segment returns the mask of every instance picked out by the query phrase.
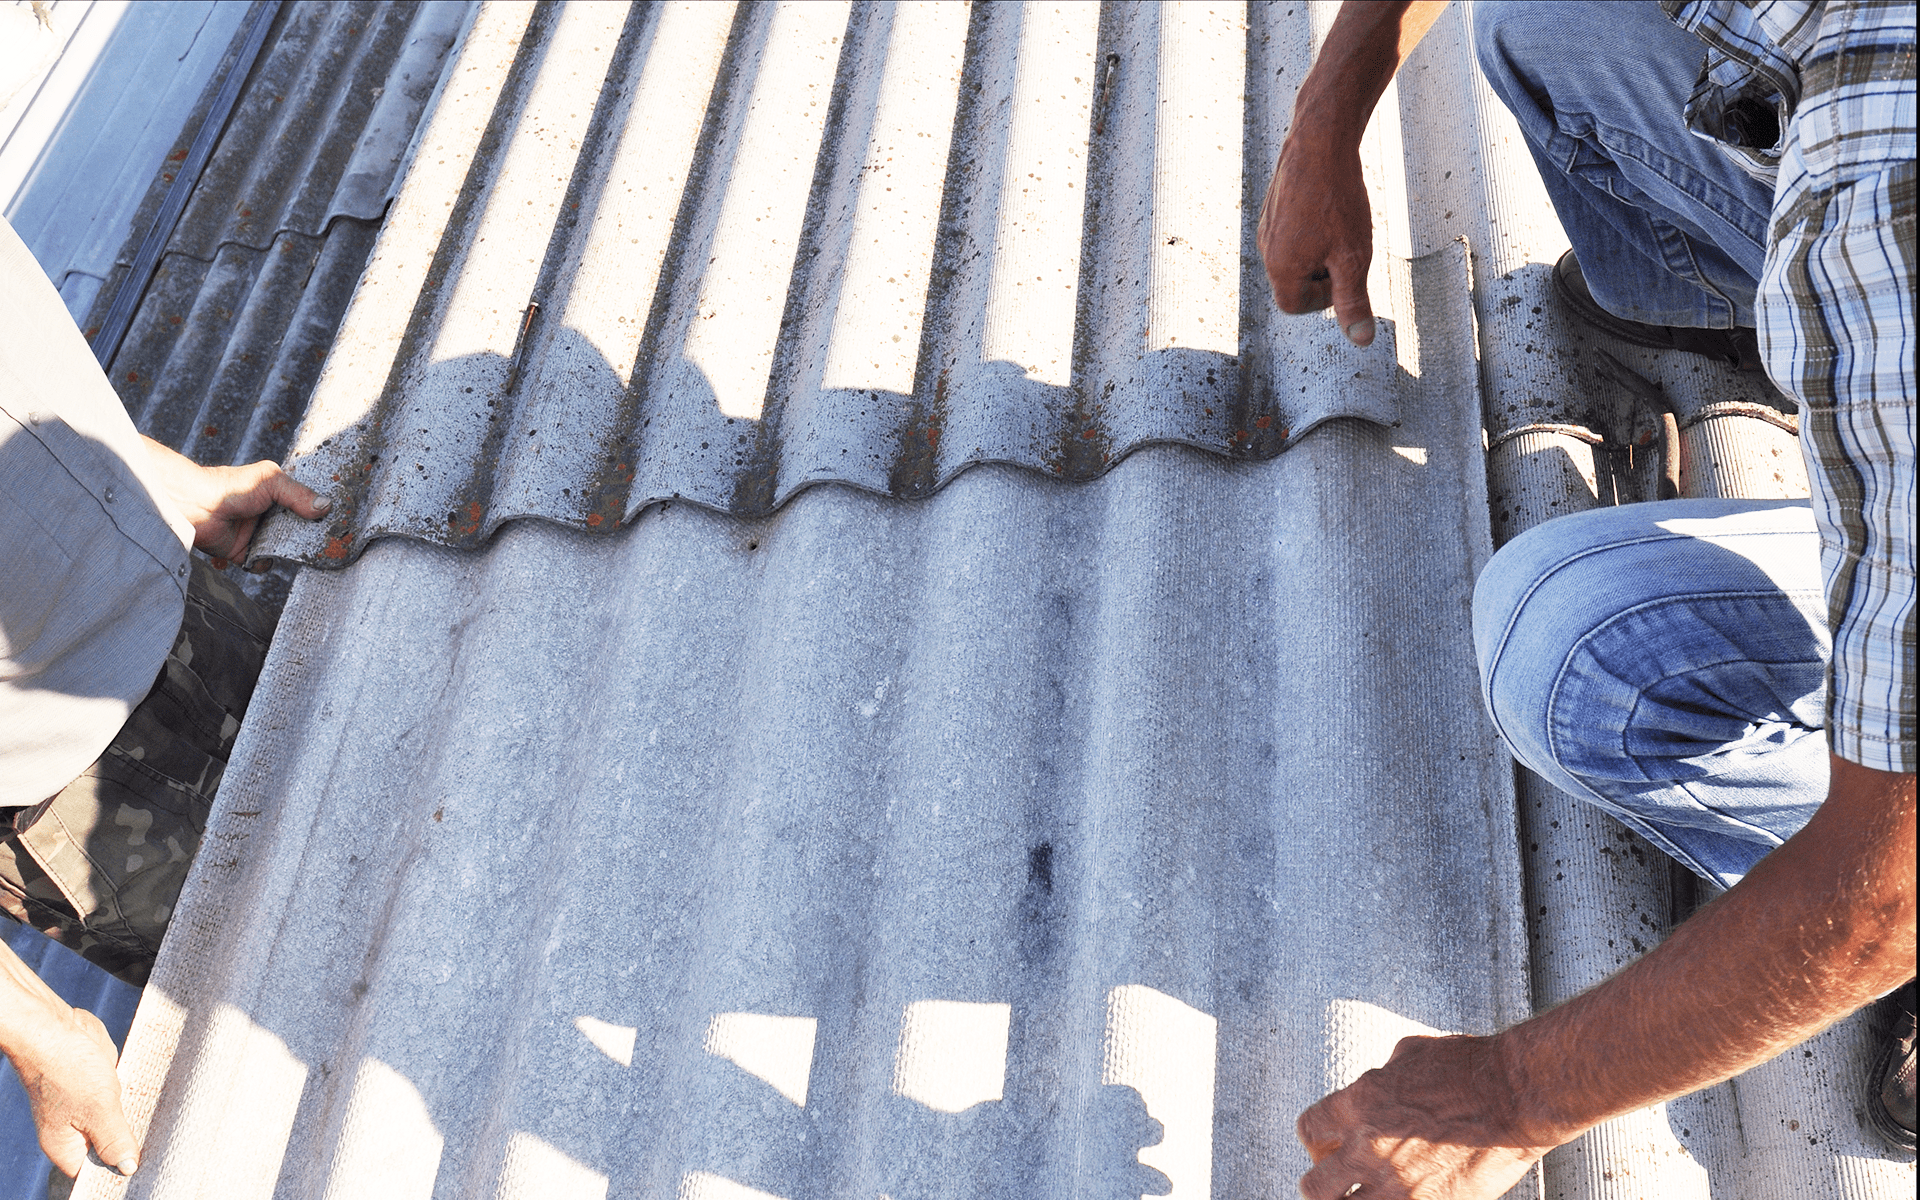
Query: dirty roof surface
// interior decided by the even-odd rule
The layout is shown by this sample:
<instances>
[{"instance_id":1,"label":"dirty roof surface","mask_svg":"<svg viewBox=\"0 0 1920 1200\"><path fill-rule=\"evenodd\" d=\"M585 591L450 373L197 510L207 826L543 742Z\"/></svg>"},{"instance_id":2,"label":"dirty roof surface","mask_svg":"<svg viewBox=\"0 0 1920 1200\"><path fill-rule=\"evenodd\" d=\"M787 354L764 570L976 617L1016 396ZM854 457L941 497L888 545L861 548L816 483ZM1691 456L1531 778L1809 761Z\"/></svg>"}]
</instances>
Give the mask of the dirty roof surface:
<instances>
[{"instance_id":1,"label":"dirty roof surface","mask_svg":"<svg viewBox=\"0 0 1920 1200\"><path fill-rule=\"evenodd\" d=\"M295 468L344 493L341 520L273 530L273 552L346 569L302 574L122 1067L149 1156L131 1187L90 1170L78 1196L937 1197L1287 1194L1306 1161L1290 1133L1300 1106L1381 1060L1404 1032L1493 1029L1614 969L1622 926L1656 939L1672 908L1666 876L1613 827L1514 777L1480 710L1466 628L1471 581L1502 531L1599 500L1593 341L1551 311L1544 274L1564 244L1511 126L1476 77L1452 10L1384 101L1364 153L1379 220L1373 294L1392 328L1371 352L1341 348L1327 319L1269 317L1251 244L1253 208L1330 5L1267 6L898 6L484 6L457 53L293 447ZM1868 1043L1856 1020L1728 1085L1612 1123L1557 1153L1518 1196L1862 1199L1911 1195L1913 1170L1862 1135L1854 1088ZM1714 403L1767 404L1749 380L1604 344L1675 397L1701 447L1735 422ZM1488 474L1546 462L1559 471L1488 504ZM897 210L862 208L869 182L909 193ZM1742 435L1729 462L1779 449ZM1304 366L1303 394L1265 385Z\"/></svg>"},{"instance_id":2,"label":"dirty roof surface","mask_svg":"<svg viewBox=\"0 0 1920 1200\"><path fill-rule=\"evenodd\" d=\"M805 487L831 481L898 497L924 496L977 462L1009 462L1070 480L1093 478L1141 444L1180 442L1232 457L1269 458L1331 416L1391 421L1410 380L1348 346L1329 320L1283 322L1266 301L1259 264L1241 253L1251 202L1265 182L1248 130L1273 128L1284 89L1244 83L1300 76L1311 58L1307 21L1257 12L1251 33L1237 7L816 5L488 8L477 22L420 143L421 149L291 454L296 475L342 494L337 532L281 528L273 552L334 566L388 532L475 547L507 520L532 516L606 533L652 503L678 496L738 515L763 515ZM1396 270L1383 301L1400 306L1409 275Z\"/></svg>"}]
</instances>

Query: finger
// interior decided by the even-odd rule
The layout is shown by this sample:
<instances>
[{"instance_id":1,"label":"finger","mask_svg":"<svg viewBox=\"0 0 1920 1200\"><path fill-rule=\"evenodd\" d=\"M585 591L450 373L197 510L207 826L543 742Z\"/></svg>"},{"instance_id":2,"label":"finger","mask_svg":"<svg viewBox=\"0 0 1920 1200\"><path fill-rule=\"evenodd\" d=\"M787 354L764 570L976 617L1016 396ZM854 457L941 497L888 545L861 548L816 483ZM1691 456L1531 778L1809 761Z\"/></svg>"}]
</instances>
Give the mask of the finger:
<instances>
[{"instance_id":1,"label":"finger","mask_svg":"<svg viewBox=\"0 0 1920 1200\"><path fill-rule=\"evenodd\" d=\"M112 1165L122 1176L131 1175L137 1167L142 1149L124 1113L119 1082L116 1076L108 1074L104 1091L95 1093L92 1099L72 1121L72 1127L84 1136L82 1144L90 1143L100 1161ZM107 1063L116 1060L119 1054L104 1025L93 1012L77 1008L74 1015Z\"/></svg>"},{"instance_id":2,"label":"finger","mask_svg":"<svg viewBox=\"0 0 1920 1200\"><path fill-rule=\"evenodd\" d=\"M1270 274L1269 278L1277 307L1283 312L1293 315L1322 311L1331 303L1330 285L1325 270L1303 277L1283 277L1278 274Z\"/></svg>"},{"instance_id":3,"label":"finger","mask_svg":"<svg viewBox=\"0 0 1920 1200\"><path fill-rule=\"evenodd\" d=\"M1367 271L1370 259L1370 247L1368 256L1334 265L1331 283L1331 302L1337 322L1348 340L1357 346L1368 346L1375 339L1376 327L1366 287Z\"/></svg>"},{"instance_id":4,"label":"finger","mask_svg":"<svg viewBox=\"0 0 1920 1200\"><path fill-rule=\"evenodd\" d=\"M230 561L244 561L245 553L253 531L257 524L258 517L249 517L235 523L232 540L223 557Z\"/></svg>"},{"instance_id":5,"label":"finger","mask_svg":"<svg viewBox=\"0 0 1920 1200\"><path fill-rule=\"evenodd\" d=\"M109 1114L86 1131L87 1137L100 1161L110 1165L122 1176L131 1176L139 1165L140 1147L117 1102Z\"/></svg>"},{"instance_id":6,"label":"finger","mask_svg":"<svg viewBox=\"0 0 1920 1200\"><path fill-rule=\"evenodd\" d=\"M1338 1200L1356 1193L1368 1200L1380 1194L1372 1184L1370 1176L1345 1156L1334 1156L1322 1161L1309 1170L1300 1180L1299 1191L1304 1200Z\"/></svg>"},{"instance_id":7,"label":"finger","mask_svg":"<svg viewBox=\"0 0 1920 1200\"><path fill-rule=\"evenodd\" d=\"M325 515L332 508L332 500L321 495L293 478L275 465L269 483L272 501L309 520L317 519Z\"/></svg>"},{"instance_id":8,"label":"finger","mask_svg":"<svg viewBox=\"0 0 1920 1200\"><path fill-rule=\"evenodd\" d=\"M1389 1065L1400 1061L1404 1058L1419 1051L1424 1044L1442 1039L1421 1035L1411 1035L1402 1038L1397 1042L1388 1060Z\"/></svg>"},{"instance_id":9,"label":"finger","mask_svg":"<svg viewBox=\"0 0 1920 1200\"><path fill-rule=\"evenodd\" d=\"M70 1125L50 1132L43 1130L40 1137L41 1148L56 1169L69 1178L77 1177L79 1170L86 1161L86 1149L87 1143L85 1135Z\"/></svg>"},{"instance_id":10,"label":"finger","mask_svg":"<svg viewBox=\"0 0 1920 1200\"><path fill-rule=\"evenodd\" d=\"M1330 1096L1311 1106L1301 1114L1296 1123L1296 1134L1312 1161L1317 1162L1340 1148L1342 1144L1336 1120L1329 1110Z\"/></svg>"}]
</instances>

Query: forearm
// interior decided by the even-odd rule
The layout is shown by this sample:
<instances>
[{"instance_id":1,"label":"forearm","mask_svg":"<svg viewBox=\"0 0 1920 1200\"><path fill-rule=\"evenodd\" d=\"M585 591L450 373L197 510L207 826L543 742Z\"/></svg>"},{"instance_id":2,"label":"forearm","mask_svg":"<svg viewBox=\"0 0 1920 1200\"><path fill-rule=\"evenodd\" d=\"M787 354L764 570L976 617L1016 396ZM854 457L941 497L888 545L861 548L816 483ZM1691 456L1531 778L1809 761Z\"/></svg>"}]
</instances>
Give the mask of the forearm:
<instances>
[{"instance_id":1,"label":"forearm","mask_svg":"<svg viewBox=\"0 0 1920 1200\"><path fill-rule=\"evenodd\" d=\"M1307 135L1331 145L1357 147L1372 112L1396 71L1445 8L1446 0L1351 0L1343 4L1296 99L1291 136Z\"/></svg>"},{"instance_id":2,"label":"forearm","mask_svg":"<svg viewBox=\"0 0 1920 1200\"><path fill-rule=\"evenodd\" d=\"M1284 312L1301 313L1332 307L1343 333L1358 346L1370 345L1376 332L1365 282L1373 250L1368 197L1358 148L1371 113L1400 64L1437 17L1443 2L1398 3L1381 1L1344 3L1296 99L1293 119L1264 200L1256 237L1277 305Z\"/></svg>"},{"instance_id":3,"label":"forearm","mask_svg":"<svg viewBox=\"0 0 1920 1200\"><path fill-rule=\"evenodd\" d=\"M1829 798L1806 828L1761 862L1741 883L1676 930L1662 945L1595 989L1496 1038L1521 1117L1541 1144L1559 1144L1601 1120L1729 1078L1793 1046L1913 976L1915 959L1915 776L1870 771L1835 758Z\"/></svg>"},{"instance_id":4,"label":"forearm","mask_svg":"<svg viewBox=\"0 0 1920 1200\"><path fill-rule=\"evenodd\" d=\"M0 942L0 1052L15 1060L31 1051L44 1031L51 1023L62 1020L71 1010L4 942Z\"/></svg>"}]
</instances>

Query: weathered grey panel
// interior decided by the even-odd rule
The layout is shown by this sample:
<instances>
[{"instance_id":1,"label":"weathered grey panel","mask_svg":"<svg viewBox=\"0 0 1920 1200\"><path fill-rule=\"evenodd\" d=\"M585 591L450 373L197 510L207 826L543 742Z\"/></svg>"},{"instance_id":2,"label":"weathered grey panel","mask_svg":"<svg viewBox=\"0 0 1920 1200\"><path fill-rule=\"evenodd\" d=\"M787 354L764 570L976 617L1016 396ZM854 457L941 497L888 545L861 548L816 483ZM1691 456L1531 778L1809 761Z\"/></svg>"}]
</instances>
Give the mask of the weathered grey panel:
<instances>
[{"instance_id":1,"label":"weathered grey panel","mask_svg":"<svg viewBox=\"0 0 1920 1200\"><path fill-rule=\"evenodd\" d=\"M765 514L806 486L835 481L894 496L925 496L973 464L1005 461L1071 480L1093 478L1139 445L1174 442L1237 458L1268 458L1330 416L1392 422L1403 405L1425 402L1394 362L1396 337L1466 338L1465 329L1411 330L1410 269L1382 271L1383 344L1362 355L1325 318L1283 320L1271 310L1252 240L1267 130L1310 58L1306 9L1172 6L661 5L485 8L461 50L293 451L295 473L344 500L331 530L275 525L265 551L329 566L351 560L370 539L394 533L469 548L518 516L608 532L653 503L677 496L739 515Z\"/></svg>"},{"instance_id":2,"label":"weathered grey panel","mask_svg":"<svg viewBox=\"0 0 1920 1200\"><path fill-rule=\"evenodd\" d=\"M1296 1110L1421 1028L1490 1029L1527 1009L1509 773L1478 707L1466 636L1470 580L1489 549L1471 363L1443 353L1417 364L1443 400L1394 430L1333 421L1265 465L1150 447L1086 486L989 465L914 503L825 486L756 521L669 503L606 539L521 521L478 555L389 539L346 572L302 574L200 863L126 1061L134 1095L159 1099L135 1196L734 1196L999 1197L1283 1195L1306 1161L1290 1135ZM79 1195L107 1195L118 1185L90 1176Z\"/></svg>"},{"instance_id":3,"label":"weathered grey panel","mask_svg":"<svg viewBox=\"0 0 1920 1200\"><path fill-rule=\"evenodd\" d=\"M415 4L388 0L309 0L283 8L247 84L251 102L237 108L168 244L168 252L209 260L230 243L264 250L283 232L319 237L338 216L376 222L381 216L404 148L439 78L444 58L469 7L460 3Z\"/></svg>"}]
</instances>

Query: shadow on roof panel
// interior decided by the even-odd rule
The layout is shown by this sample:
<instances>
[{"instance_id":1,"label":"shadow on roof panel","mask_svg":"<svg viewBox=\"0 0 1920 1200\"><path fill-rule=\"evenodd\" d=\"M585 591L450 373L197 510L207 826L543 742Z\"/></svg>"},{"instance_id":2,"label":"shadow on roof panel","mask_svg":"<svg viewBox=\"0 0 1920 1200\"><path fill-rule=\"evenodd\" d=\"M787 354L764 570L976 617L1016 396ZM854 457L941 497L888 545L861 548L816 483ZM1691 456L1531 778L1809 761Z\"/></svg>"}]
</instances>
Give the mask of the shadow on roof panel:
<instances>
[{"instance_id":1,"label":"shadow on roof panel","mask_svg":"<svg viewBox=\"0 0 1920 1200\"><path fill-rule=\"evenodd\" d=\"M1471 69L1456 9L1390 90L1364 150L1378 221L1374 280L1394 336L1355 353L1320 319L1271 316L1248 232L1298 82L1333 6L862 6L488 6L458 51L294 445L299 469L347 501L338 521L278 531L275 552L346 568L302 574L124 1063L150 1164L129 1188L90 1171L76 1195L681 1197L1287 1195L1306 1161L1290 1130L1301 1105L1381 1060L1405 1032L1494 1028L1613 970L1621 925L1655 939L1674 910L1667 879L1606 827L1514 775L1482 715L1466 634L1466 598L1495 537L1615 494L1603 436L1619 399L1593 371L1602 348L1665 389L1688 424L1691 489L1793 488L1783 425L1751 382L1588 338L1545 303L1546 270L1564 244L1506 120ZM1847 1104L1862 1041L1853 1021L1728 1085L1606 1125L1552 1156L1516 1196L1878 1200L1911 1193L1912 1167L1867 1145Z\"/></svg>"},{"instance_id":2,"label":"shadow on roof panel","mask_svg":"<svg viewBox=\"0 0 1920 1200\"><path fill-rule=\"evenodd\" d=\"M335 531L275 527L265 552L336 566L385 533L473 547L513 517L535 516L602 533L675 495L737 515L762 515L813 483L839 482L894 496L925 496L974 463L1007 462L1071 480L1093 478L1140 445L1179 442L1236 458L1269 458L1329 417L1355 416L1390 425L1414 389L1396 341L1465 331L1405 331L1417 272L1459 270L1439 262L1382 270L1385 333L1371 351L1354 351L1325 318L1282 320L1272 313L1251 244L1271 106L1308 63L1307 13L1180 6L811 5L489 8L463 45L292 452L295 473L344 497Z\"/></svg>"}]
</instances>

